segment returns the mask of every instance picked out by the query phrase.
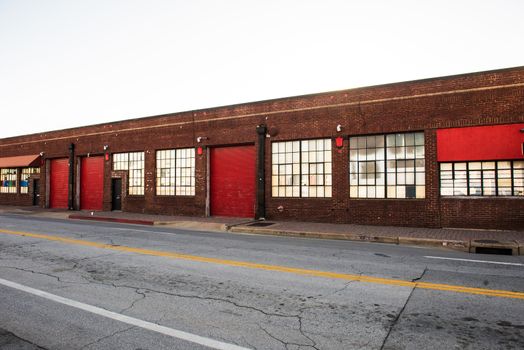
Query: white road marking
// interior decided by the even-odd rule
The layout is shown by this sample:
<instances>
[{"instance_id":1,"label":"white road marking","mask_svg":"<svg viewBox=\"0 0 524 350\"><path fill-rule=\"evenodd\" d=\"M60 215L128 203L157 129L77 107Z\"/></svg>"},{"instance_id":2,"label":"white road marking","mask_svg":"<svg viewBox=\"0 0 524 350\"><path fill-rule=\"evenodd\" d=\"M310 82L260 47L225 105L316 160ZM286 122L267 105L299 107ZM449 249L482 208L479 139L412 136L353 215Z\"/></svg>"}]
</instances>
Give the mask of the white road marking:
<instances>
[{"instance_id":1,"label":"white road marking","mask_svg":"<svg viewBox=\"0 0 524 350\"><path fill-rule=\"evenodd\" d=\"M450 260L459 261L470 262L481 263L496 264L503 265L520 266L524 266L524 264L523 263L519 263L501 262L493 261L477 260L471 259L451 258L445 257L429 256L425 256L423 257L431 259Z\"/></svg>"},{"instance_id":2,"label":"white road marking","mask_svg":"<svg viewBox=\"0 0 524 350\"><path fill-rule=\"evenodd\" d=\"M106 310L98 307L86 304L26 286L0 278L0 284L9 287L35 295L43 298L79 309L128 324L183 340L193 343L199 344L213 349L228 350L249 350L248 348L226 343L186 332L170 328L142 320Z\"/></svg>"}]
</instances>

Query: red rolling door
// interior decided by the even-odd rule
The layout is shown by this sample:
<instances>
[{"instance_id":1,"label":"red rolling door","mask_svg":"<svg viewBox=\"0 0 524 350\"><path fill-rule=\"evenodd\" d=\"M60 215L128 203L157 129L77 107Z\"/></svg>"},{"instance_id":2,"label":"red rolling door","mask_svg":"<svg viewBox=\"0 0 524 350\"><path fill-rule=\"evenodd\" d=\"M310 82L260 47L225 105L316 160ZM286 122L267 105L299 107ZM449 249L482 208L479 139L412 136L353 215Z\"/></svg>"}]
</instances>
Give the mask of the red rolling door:
<instances>
[{"instance_id":1,"label":"red rolling door","mask_svg":"<svg viewBox=\"0 0 524 350\"><path fill-rule=\"evenodd\" d=\"M80 204L81 210L102 210L103 204L103 187L104 161L103 157L83 157L81 163Z\"/></svg>"},{"instance_id":2,"label":"red rolling door","mask_svg":"<svg viewBox=\"0 0 524 350\"><path fill-rule=\"evenodd\" d=\"M256 190L255 187L256 155L254 146L241 146L235 147L212 148L210 154L210 203L211 215L221 216L244 217L254 217L254 210Z\"/></svg>"},{"instance_id":3,"label":"red rolling door","mask_svg":"<svg viewBox=\"0 0 524 350\"><path fill-rule=\"evenodd\" d=\"M50 165L51 165L50 170L50 201L49 203L51 208L68 208L68 177L69 173L68 158L62 159L55 159L51 160Z\"/></svg>"}]
</instances>

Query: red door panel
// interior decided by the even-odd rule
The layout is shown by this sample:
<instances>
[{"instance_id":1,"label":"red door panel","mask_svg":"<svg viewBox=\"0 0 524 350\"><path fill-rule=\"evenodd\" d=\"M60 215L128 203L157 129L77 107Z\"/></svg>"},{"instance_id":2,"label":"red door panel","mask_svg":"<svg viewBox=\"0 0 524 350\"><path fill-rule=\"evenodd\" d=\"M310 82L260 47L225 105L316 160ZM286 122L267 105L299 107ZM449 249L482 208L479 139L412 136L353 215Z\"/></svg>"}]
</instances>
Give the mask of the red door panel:
<instances>
[{"instance_id":1,"label":"red door panel","mask_svg":"<svg viewBox=\"0 0 524 350\"><path fill-rule=\"evenodd\" d=\"M437 156L439 162L450 161L465 161L488 160L511 159L521 159L523 155L522 152L522 145L524 142L524 135L521 131L524 127L524 123L513 124L458 128L442 129L437 130Z\"/></svg>"},{"instance_id":2,"label":"red door panel","mask_svg":"<svg viewBox=\"0 0 524 350\"><path fill-rule=\"evenodd\" d=\"M104 161L103 157L83 157L81 164L81 181L80 185L81 189L80 198L80 206L82 210L102 210L103 204L103 187Z\"/></svg>"},{"instance_id":3,"label":"red door panel","mask_svg":"<svg viewBox=\"0 0 524 350\"><path fill-rule=\"evenodd\" d=\"M68 208L68 183L69 167L67 157L62 159L55 159L51 160L50 165L50 174L51 172L50 181L50 201L49 203L51 208Z\"/></svg>"},{"instance_id":4,"label":"red door panel","mask_svg":"<svg viewBox=\"0 0 524 350\"><path fill-rule=\"evenodd\" d=\"M211 215L220 216L245 217L254 217L255 194L255 177L256 165L255 161L256 157L254 146L241 146L235 147L212 148L210 154L210 203Z\"/></svg>"}]
</instances>

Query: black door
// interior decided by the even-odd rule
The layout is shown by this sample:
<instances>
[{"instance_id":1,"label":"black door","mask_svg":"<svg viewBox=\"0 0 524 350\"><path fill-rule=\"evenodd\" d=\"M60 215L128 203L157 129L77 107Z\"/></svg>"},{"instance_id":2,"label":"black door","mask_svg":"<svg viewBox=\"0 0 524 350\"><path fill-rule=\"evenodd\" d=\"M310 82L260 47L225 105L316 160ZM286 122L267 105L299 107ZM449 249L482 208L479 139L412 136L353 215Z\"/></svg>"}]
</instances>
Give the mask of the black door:
<instances>
[{"instance_id":1,"label":"black door","mask_svg":"<svg viewBox=\"0 0 524 350\"><path fill-rule=\"evenodd\" d=\"M39 179L34 179L33 182L33 205L35 206L39 206L40 204L40 188Z\"/></svg>"},{"instance_id":2,"label":"black door","mask_svg":"<svg viewBox=\"0 0 524 350\"><path fill-rule=\"evenodd\" d=\"M122 208L121 200L122 186L122 180L119 178L115 178L113 179L112 180L112 210L121 210Z\"/></svg>"}]
</instances>

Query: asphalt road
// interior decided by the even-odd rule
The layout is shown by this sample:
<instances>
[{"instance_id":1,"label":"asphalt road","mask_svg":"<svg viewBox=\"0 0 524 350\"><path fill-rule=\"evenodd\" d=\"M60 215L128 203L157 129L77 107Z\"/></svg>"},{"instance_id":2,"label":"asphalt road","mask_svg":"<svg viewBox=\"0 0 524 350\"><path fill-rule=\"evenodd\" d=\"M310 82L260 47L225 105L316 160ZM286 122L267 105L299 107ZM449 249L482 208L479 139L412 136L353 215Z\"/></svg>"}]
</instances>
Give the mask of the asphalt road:
<instances>
[{"instance_id":1,"label":"asphalt road","mask_svg":"<svg viewBox=\"0 0 524 350\"><path fill-rule=\"evenodd\" d=\"M0 215L0 349L353 349L524 349L524 257L468 254L444 250L382 244L191 231L154 227L32 218L28 216Z\"/></svg>"}]
</instances>

